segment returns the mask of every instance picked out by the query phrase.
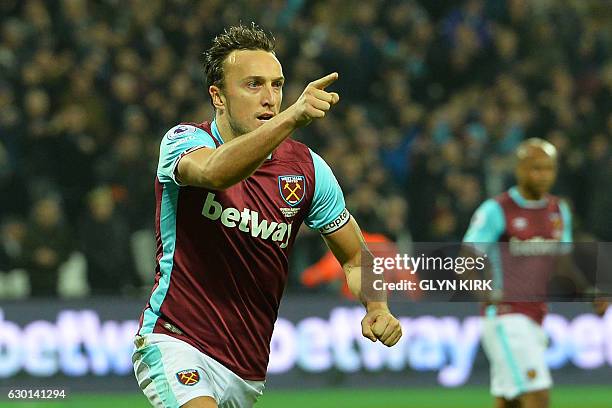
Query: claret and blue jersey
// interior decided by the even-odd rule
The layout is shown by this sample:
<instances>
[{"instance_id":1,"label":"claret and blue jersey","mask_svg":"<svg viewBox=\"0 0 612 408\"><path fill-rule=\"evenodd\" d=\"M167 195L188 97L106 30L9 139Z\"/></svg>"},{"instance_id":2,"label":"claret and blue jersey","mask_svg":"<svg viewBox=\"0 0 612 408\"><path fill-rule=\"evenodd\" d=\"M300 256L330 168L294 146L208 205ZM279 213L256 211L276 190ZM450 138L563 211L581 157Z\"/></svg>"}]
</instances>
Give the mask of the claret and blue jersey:
<instances>
[{"instance_id":1,"label":"claret and blue jersey","mask_svg":"<svg viewBox=\"0 0 612 408\"><path fill-rule=\"evenodd\" d=\"M523 313L541 324L547 308L543 302L522 302L518 300L533 298L541 299L545 295L547 282L553 266L550 257L542 256L521 257L510 254L513 242L536 246L546 242L555 242L572 243L572 226L571 213L567 204L556 196L548 195L540 200L527 200L520 193L517 187L514 187L494 198L486 200L476 211L463 241L467 243L475 243L480 249L485 247L484 243L510 243L491 246L487 246L491 260L494 284L497 289L502 289L506 298L514 301L503 302L498 308L498 313ZM557 248L561 251L565 248Z\"/></svg>"},{"instance_id":2,"label":"claret and blue jersey","mask_svg":"<svg viewBox=\"0 0 612 408\"><path fill-rule=\"evenodd\" d=\"M217 148L224 143L215 122L199 124L181 124L170 129L162 140L156 180L156 219L157 265L153 292L141 318L140 334L163 333L183 340L221 363L246 380L264 380L269 356L269 345L281 297L287 280L289 255L301 223L324 233L330 233L342 227L349 219L342 192L331 170L324 160L304 145L290 139L285 140L251 176L223 191L181 185L176 177L175 170L181 157L200 148Z\"/></svg>"},{"instance_id":3,"label":"claret and blue jersey","mask_svg":"<svg viewBox=\"0 0 612 408\"><path fill-rule=\"evenodd\" d=\"M562 221L553 231L561 242L572 242L571 213L566 202L561 200L554 196L549 196L537 201L529 200L522 197L517 187L512 187L505 193L495 198L489 199L482 203L475 213L469 228L464 238L464 242L475 242L479 243L496 242L504 238L506 231L512 231L516 235L524 236L528 239L536 234L535 226L542 223L547 218L534 218L534 216L541 215L542 211L547 212L554 221L554 214L558 214ZM520 215L525 215L537 221L528 225L527 218ZM506 230L508 223L515 228ZM551 226L544 225L544 229L549 230ZM524 228L520 228L522 223L526 224ZM510 206L512 201L516 206ZM508 214L505 209L511 210ZM557 235L561 231L561 236Z\"/></svg>"}]
</instances>

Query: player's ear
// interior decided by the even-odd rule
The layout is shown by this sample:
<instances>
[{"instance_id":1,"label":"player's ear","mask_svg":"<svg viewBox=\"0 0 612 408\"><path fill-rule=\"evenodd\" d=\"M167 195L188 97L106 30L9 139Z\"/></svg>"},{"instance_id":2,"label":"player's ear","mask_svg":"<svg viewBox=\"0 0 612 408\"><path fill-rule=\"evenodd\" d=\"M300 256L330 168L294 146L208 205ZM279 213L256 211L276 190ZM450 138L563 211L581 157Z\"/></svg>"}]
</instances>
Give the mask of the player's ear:
<instances>
[{"instance_id":1,"label":"player's ear","mask_svg":"<svg viewBox=\"0 0 612 408\"><path fill-rule=\"evenodd\" d=\"M211 97L212 102L213 106L217 109L223 109L225 104L224 103L223 97L222 95L222 91L219 87L215 85L211 85L208 90Z\"/></svg>"}]
</instances>

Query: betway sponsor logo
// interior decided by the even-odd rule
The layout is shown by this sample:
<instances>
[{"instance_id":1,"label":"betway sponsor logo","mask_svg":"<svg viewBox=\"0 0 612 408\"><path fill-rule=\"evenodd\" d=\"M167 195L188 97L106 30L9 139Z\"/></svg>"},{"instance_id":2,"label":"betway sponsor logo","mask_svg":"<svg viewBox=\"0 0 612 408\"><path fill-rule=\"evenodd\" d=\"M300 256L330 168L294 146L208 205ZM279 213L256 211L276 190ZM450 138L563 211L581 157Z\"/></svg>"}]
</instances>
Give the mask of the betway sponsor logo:
<instances>
[{"instance_id":1,"label":"betway sponsor logo","mask_svg":"<svg viewBox=\"0 0 612 408\"><path fill-rule=\"evenodd\" d=\"M526 240L521 240L515 237L511 237L509 244L510 253L514 256L532 256L555 255L565 254L571 251L572 243L563 243L556 239L550 239L537 236Z\"/></svg>"},{"instance_id":2,"label":"betway sponsor logo","mask_svg":"<svg viewBox=\"0 0 612 408\"><path fill-rule=\"evenodd\" d=\"M363 317L363 307L336 307L329 309L318 303L303 313L294 305L302 305L294 299L283 299L285 305L276 323L270 346L271 352L268 373L272 375L333 375L338 373L386 376L389 381L422 372L437 372L437 381L444 386L461 386L470 379L473 369L482 375L484 368L479 359L482 318L475 316L460 318L455 315L465 308L446 307L440 316L422 315L398 316L404 335L394 347L388 348L362 337L360 321ZM34 387L56 375L88 379L87 376L123 378L133 372L132 355L134 348L134 335L138 330L138 321L131 319L135 305L112 302L97 310L84 301L68 309L58 308L57 303L44 302L38 310L9 303L0 312L0 384L7 377L13 383ZM577 372L570 364L582 370L596 370L604 375L612 365L612 308L602 318L592 314L581 314L571 318L558 314L548 314L542 324L550 343L544 354L548 366L555 370L567 367L568 371L559 375ZM111 315L116 320L105 320ZM419 311L411 308L411 314Z\"/></svg>"},{"instance_id":3,"label":"betway sponsor logo","mask_svg":"<svg viewBox=\"0 0 612 408\"><path fill-rule=\"evenodd\" d=\"M259 221L259 212L245 208L241 211L233 207L229 207L224 209L220 203L215 201L215 194L208 192L202 211L203 216L213 221L220 220L223 225L230 228L237 228L243 232L248 233L255 238L270 239L275 242L282 242L279 248L286 248L292 231L292 223L280 223L273 221L263 220Z\"/></svg>"}]
</instances>

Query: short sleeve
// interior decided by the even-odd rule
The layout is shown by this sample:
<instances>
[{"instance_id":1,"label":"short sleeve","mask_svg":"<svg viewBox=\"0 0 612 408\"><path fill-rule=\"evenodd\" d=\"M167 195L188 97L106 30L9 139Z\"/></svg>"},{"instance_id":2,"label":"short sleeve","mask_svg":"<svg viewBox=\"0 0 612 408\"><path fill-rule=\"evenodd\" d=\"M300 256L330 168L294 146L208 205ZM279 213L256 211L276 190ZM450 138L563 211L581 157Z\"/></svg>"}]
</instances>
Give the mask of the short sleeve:
<instances>
[{"instance_id":1,"label":"short sleeve","mask_svg":"<svg viewBox=\"0 0 612 408\"><path fill-rule=\"evenodd\" d=\"M474 248L488 255L492 266L490 272L493 282L493 286L494 290L502 290L504 285L501 258L499 248L496 243L505 230L505 219L503 210L498 202L493 199L488 199L480 205L473 215L471 222L462 242L474 244Z\"/></svg>"},{"instance_id":2,"label":"short sleeve","mask_svg":"<svg viewBox=\"0 0 612 408\"><path fill-rule=\"evenodd\" d=\"M560 200L559 204L563 225L563 231L561 241L562 242L570 243L573 242L572 233L572 217L571 212L568 205L566 201Z\"/></svg>"},{"instance_id":3,"label":"short sleeve","mask_svg":"<svg viewBox=\"0 0 612 408\"><path fill-rule=\"evenodd\" d=\"M176 179L175 170L180 159L185 155L200 148L205 147L214 149L216 146L211 135L201 129L191 125L179 125L170 129L164 136L161 142L159 161L157 171L157 177L161 183L173 182L178 185L180 185Z\"/></svg>"},{"instance_id":4,"label":"short sleeve","mask_svg":"<svg viewBox=\"0 0 612 408\"><path fill-rule=\"evenodd\" d=\"M323 159L311 150L310 151L313 161L315 173L315 182L314 195L310 210L305 220L305 224L310 228L319 230L322 234L329 234L339 229L349 221L350 217L346 209L345 202L342 191L331 169Z\"/></svg>"},{"instance_id":5,"label":"short sleeve","mask_svg":"<svg viewBox=\"0 0 612 408\"><path fill-rule=\"evenodd\" d=\"M484 201L476 211L473 216L471 222L462 242L475 243L486 243L497 242L499 238L503 233L505 229L505 221L502 208L498 202L492 199Z\"/></svg>"}]
</instances>

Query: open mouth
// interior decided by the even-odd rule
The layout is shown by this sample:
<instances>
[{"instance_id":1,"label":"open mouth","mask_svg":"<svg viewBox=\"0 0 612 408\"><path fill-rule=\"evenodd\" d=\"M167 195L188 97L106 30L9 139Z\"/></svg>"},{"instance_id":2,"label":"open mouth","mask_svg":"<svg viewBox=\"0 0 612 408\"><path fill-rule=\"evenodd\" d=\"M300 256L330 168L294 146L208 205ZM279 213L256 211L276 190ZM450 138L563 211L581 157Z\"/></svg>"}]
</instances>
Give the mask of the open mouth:
<instances>
[{"instance_id":1,"label":"open mouth","mask_svg":"<svg viewBox=\"0 0 612 408\"><path fill-rule=\"evenodd\" d=\"M266 121L274 117L274 114L270 113L265 113L258 116L257 115L257 119L264 121Z\"/></svg>"}]
</instances>

